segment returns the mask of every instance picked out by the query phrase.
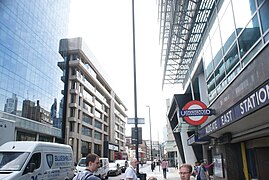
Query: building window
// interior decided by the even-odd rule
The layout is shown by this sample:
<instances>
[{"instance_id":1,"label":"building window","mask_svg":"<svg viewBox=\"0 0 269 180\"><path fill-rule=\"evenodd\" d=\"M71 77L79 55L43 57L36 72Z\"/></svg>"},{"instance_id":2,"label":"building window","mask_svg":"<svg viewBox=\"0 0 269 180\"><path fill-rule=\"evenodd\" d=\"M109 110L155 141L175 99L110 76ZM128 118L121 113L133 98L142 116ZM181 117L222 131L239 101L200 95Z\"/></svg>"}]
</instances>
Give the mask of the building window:
<instances>
[{"instance_id":1,"label":"building window","mask_svg":"<svg viewBox=\"0 0 269 180\"><path fill-rule=\"evenodd\" d=\"M102 113L96 110L95 111L94 115L95 113L95 117L100 118L98 119L102 119Z\"/></svg>"},{"instance_id":2,"label":"building window","mask_svg":"<svg viewBox=\"0 0 269 180\"><path fill-rule=\"evenodd\" d=\"M95 120L95 125L94 126L99 129L102 130L102 123L97 120Z\"/></svg>"},{"instance_id":3,"label":"building window","mask_svg":"<svg viewBox=\"0 0 269 180\"><path fill-rule=\"evenodd\" d=\"M75 117L76 114L75 113L76 109L74 108L70 108L70 117Z\"/></svg>"},{"instance_id":4,"label":"building window","mask_svg":"<svg viewBox=\"0 0 269 180\"><path fill-rule=\"evenodd\" d=\"M102 149L101 145L95 144L94 147L94 153L100 156L101 156L101 147Z\"/></svg>"},{"instance_id":5,"label":"building window","mask_svg":"<svg viewBox=\"0 0 269 180\"><path fill-rule=\"evenodd\" d=\"M100 140L102 140L102 134L100 132L96 131L94 133L94 138Z\"/></svg>"},{"instance_id":6,"label":"building window","mask_svg":"<svg viewBox=\"0 0 269 180\"><path fill-rule=\"evenodd\" d=\"M75 81L71 81L71 89L76 89L76 82Z\"/></svg>"},{"instance_id":7,"label":"building window","mask_svg":"<svg viewBox=\"0 0 269 180\"><path fill-rule=\"evenodd\" d=\"M92 137L92 129L88 128L84 126L82 126L82 135L83 135L87 136Z\"/></svg>"},{"instance_id":8,"label":"building window","mask_svg":"<svg viewBox=\"0 0 269 180\"><path fill-rule=\"evenodd\" d=\"M82 157L86 157L90 152L91 154L91 150L92 144L90 142L82 141L81 142L81 151Z\"/></svg>"},{"instance_id":9,"label":"building window","mask_svg":"<svg viewBox=\"0 0 269 180\"><path fill-rule=\"evenodd\" d=\"M104 116L104 121L107 122L108 122L108 117L106 116Z\"/></svg>"},{"instance_id":10,"label":"building window","mask_svg":"<svg viewBox=\"0 0 269 180\"><path fill-rule=\"evenodd\" d=\"M34 134L27 133L18 131L17 134L17 138L15 138L19 141L36 141L36 135Z\"/></svg>"},{"instance_id":11,"label":"building window","mask_svg":"<svg viewBox=\"0 0 269 180\"><path fill-rule=\"evenodd\" d=\"M254 16L252 20L244 30L240 36L238 40L239 42L239 44L240 54L242 58L246 53L255 43L261 37L260 32L259 26L258 24L258 20L257 16Z\"/></svg>"},{"instance_id":12,"label":"building window","mask_svg":"<svg viewBox=\"0 0 269 180\"><path fill-rule=\"evenodd\" d=\"M82 117L82 121L88 124L92 125L92 118L84 113L83 113Z\"/></svg>"},{"instance_id":13,"label":"building window","mask_svg":"<svg viewBox=\"0 0 269 180\"><path fill-rule=\"evenodd\" d=\"M83 109L87 110L90 114L92 111L92 107L88 104L85 102L83 102Z\"/></svg>"},{"instance_id":14,"label":"building window","mask_svg":"<svg viewBox=\"0 0 269 180\"><path fill-rule=\"evenodd\" d=\"M75 94L71 94L71 103L75 103L76 101L76 95Z\"/></svg>"},{"instance_id":15,"label":"building window","mask_svg":"<svg viewBox=\"0 0 269 180\"><path fill-rule=\"evenodd\" d=\"M81 115L79 114L81 114L81 110L78 110L78 118L79 120Z\"/></svg>"},{"instance_id":16,"label":"building window","mask_svg":"<svg viewBox=\"0 0 269 180\"><path fill-rule=\"evenodd\" d=\"M104 125L104 131L107 132L108 132L108 126Z\"/></svg>"},{"instance_id":17,"label":"building window","mask_svg":"<svg viewBox=\"0 0 269 180\"><path fill-rule=\"evenodd\" d=\"M107 135L104 135L104 141L108 141L109 140Z\"/></svg>"},{"instance_id":18,"label":"building window","mask_svg":"<svg viewBox=\"0 0 269 180\"><path fill-rule=\"evenodd\" d=\"M260 14L262 27L263 33L267 31L269 27L269 18L268 20L269 12L269 1L265 1L265 2L262 6L260 10Z\"/></svg>"},{"instance_id":19,"label":"building window","mask_svg":"<svg viewBox=\"0 0 269 180\"><path fill-rule=\"evenodd\" d=\"M74 132L74 122L69 122L69 131Z\"/></svg>"}]
</instances>

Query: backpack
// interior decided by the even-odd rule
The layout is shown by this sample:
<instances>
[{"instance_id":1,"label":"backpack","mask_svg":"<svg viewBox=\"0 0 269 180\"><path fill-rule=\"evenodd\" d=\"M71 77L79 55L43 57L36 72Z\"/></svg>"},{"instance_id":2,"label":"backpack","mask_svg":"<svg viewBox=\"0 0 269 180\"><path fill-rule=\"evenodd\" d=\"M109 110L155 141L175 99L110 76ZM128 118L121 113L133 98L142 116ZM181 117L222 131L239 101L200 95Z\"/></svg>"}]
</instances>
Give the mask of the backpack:
<instances>
[{"instance_id":1,"label":"backpack","mask_svg":"<svg viewBox=\"0 0 269 180\"><path fill-rule=\"evenodd\" d=\"M93 175L92 173L87 173L89 174L84 175L82 179L80 180L87 180L90 176L94 176Z\"/></svg>"},{"instance_id":2,"label":"backpack","mask_svg":"<svg viewBox=\"0 0 269 180\"><path fill-rule=\"evenodd\" d=\"M86 180L90 177L93 176L93 173L89 172L91 173L84 173L84 175L82 176L77 175L76 179L72 179L75 180Z\"/></svg>"}]
</instances>

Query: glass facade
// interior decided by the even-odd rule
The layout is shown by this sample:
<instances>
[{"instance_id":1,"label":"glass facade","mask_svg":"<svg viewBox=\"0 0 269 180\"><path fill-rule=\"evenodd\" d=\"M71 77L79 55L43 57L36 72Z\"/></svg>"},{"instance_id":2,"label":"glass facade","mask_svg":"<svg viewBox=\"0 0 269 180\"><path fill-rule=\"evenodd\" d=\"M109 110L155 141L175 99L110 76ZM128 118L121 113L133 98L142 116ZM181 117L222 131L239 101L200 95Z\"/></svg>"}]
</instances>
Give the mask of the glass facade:
<instances>
[{"instance_id":1,"label":"glass facade","mask_svg":"<svg viewBox=\"0 0 269 180\"><path fill-rule=\"evenodd\" d=\"M69 5L70 1L54 0L47 1L39 0L1 0L0 3L0 89L0 110L9 113L52 125L54 119L58 121L61 116L61 101L63 96L60 91L65 88L61 79L62 71L56 64L63 59L58 52L60 39L66 37L68 32Z\"/></svg>"},{"instance_id":2,"label":"glass facade","mask_svg":"<svg viewBox=\"0 0 269 180\"><path fill-rule=\"evenodd\" d=\"M208 32L209 36L204 41L204 45L200 55L203 59L209 97L209 101L212 102L242 70L253 58L253 56L267 44L269 39L269 21L268 17L269 7L269 1L255 0L242 1L240 0L221 0L215 6Z\"/></svg>"}]
</instances>

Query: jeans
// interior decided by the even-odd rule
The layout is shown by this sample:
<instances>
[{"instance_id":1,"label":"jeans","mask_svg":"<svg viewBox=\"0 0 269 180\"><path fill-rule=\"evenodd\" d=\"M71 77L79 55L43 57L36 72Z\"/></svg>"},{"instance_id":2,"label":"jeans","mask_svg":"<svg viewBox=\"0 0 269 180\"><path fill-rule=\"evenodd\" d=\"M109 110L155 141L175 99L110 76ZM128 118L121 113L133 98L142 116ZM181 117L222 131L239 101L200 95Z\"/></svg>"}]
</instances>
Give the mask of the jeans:
<instances>
[{"instance_id":1,"label":"jeans","mask_svg":"<svg viewBox=\"0 0 269 180\"><path fill-rule=\"evenodd\" d=\"M167 171L167 168L163 168L163 176L166 180Z\"/></svg>"}]
</instances>

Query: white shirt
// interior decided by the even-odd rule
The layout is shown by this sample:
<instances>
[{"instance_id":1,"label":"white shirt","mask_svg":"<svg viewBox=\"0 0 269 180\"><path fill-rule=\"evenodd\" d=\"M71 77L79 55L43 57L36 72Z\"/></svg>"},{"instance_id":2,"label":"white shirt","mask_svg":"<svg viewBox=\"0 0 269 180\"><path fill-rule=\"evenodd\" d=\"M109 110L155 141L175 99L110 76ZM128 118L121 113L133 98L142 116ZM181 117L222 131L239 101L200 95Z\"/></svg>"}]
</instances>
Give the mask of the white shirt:
<instances>
[{"instance_id":1,"label":"white shirt","mask_svg":"<svg viewBox=\"0 0 269 180\"><path fill-rule=\"evenodd\" d=\"M126 178L131 178L133 180L137 180L137 177L135 169L131 166L127 168L125 172L125 175L124 180L128 179Z\"/></svg>"}]
</instances>

